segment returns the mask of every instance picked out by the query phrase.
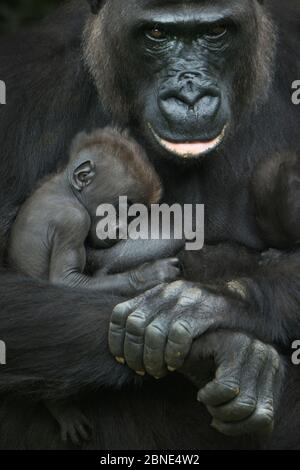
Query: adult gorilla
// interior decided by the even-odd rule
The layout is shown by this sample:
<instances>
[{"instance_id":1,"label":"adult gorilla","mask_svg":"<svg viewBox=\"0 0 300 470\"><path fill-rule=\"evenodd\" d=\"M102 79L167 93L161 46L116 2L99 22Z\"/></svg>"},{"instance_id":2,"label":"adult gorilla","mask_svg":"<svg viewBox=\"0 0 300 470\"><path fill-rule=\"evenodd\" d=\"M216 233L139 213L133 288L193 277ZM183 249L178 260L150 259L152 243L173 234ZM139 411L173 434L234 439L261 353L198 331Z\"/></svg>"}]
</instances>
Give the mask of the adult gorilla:
<instances>
[{"instance_id":1,"label":"adult gorilla","mask_svg":"<svg viewBox=\"0 0 300 470\"><path fill-rule=\"evenodd\" d=\"M91 0L92 14L84 1L75 2L34 31L0 41L1 61L0 76L7 84L8 105L1 108L1 244L4 261L8 232L17 210L39 178L56 169L66 158L70 141L77 131L103 125L112 120L121 125L127 125L147 150L163 180L166 202L197 202L206 204L206 242L215 244L225 240L236 241L255 250L266 248L256 226L248 183L256 162L275 151L286 150L300 151L298 108L291 104L289 84L300 75L298 55L300 8L297 1L259 0L175 0L171 2L155 0ZM89 448L236 448L256 446L300 448L299 433L293 433L300 420L297 397L299 386L297 371L287 365L284 393L276 413L282 382L283 360L269 343L283 354L288 350L291 339L300 337L299 309L300 301L300 254L296 250L270 265L254 277L235 280L223 288L183 282L160 287L142 297L115 308L109 343L114 354L126 359L131 369L148 371L147 377L139 377L128 367L117 363L108 350L107 341L111 312L118 300L35 282L2 270L0 286L0 333L8 348L7 366L1 368L0 385L1 397L0 426L1 448L62 448L55 423L41 404L41 400L78 398L94 424L95 432ZM277 424L271 438L257 443L256 438L272 429L275 415ZM156 382L150 375L162 377L167 367L181 371ZM217 380L211 382L211 363L202 359L212 357L217 368ZM198 403L191 380L196 381L203 404ZM245 433L253 434L253 441L241 436ZM181 362L193 348L183 368ZM214 429L210 427L211 414L214 418Z\"/></svg>"}]
</instances>

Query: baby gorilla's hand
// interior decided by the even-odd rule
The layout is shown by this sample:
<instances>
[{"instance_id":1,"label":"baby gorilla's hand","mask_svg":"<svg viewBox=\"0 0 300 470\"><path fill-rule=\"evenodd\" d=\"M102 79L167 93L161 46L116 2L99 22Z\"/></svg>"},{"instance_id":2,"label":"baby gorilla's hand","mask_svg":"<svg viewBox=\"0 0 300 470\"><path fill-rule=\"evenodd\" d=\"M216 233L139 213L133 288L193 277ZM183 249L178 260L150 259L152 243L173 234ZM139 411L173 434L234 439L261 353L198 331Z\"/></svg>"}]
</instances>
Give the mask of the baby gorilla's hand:
<instances>
[{"instance_id":1,"label":"baby gorilla's hand","mask_svg":"<svg viewBox=\"0 0 300 470\"><path fill-rule=\"evenodd\" d=\"M138 268L134 270L129 273L129 279L131 287L137 292L135 293L141 293L154 287L160 284L174 281L178 279L181 273L180 264L179 260L176 258L169 258L165 259L146 263L142 265Z\"/></svg>"}]
</instances>

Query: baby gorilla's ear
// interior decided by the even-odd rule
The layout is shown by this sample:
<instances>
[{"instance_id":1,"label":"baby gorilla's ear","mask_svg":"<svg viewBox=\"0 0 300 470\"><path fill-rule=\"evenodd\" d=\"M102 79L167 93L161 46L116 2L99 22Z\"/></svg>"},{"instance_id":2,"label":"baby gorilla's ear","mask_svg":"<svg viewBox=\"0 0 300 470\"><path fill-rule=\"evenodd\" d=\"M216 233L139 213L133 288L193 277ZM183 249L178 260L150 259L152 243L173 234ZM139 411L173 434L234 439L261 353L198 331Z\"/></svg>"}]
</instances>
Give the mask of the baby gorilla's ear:
<instances>
[{"instance_id":1,"label":"baby gorilla's ear","mask_svg":"<svg viewBox=\"0 0 300 470\"><path fill-rule=\"evenodd\" d=\"M82 190L90 184L93 180L95 176L95 165L93 161L89 160L88 160L78 165L73 172L72 179L72 184L74 188L80 191Z\"/></svg>"}]
</instances>

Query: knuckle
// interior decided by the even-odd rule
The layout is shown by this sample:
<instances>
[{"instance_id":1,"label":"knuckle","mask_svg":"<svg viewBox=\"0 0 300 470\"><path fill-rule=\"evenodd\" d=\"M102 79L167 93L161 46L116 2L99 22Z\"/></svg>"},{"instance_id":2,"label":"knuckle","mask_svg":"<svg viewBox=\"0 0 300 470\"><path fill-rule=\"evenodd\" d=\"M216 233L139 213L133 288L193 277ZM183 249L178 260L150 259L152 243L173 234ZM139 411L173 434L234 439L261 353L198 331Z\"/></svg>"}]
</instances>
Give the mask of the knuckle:
<instances>
[{"instance_id":1,"label":"knuckle","mask_svg":"<svg viewBox=\"0 0 300 470\"><path fill-rule=\"evenodd\" d=\"M256 400L252 397L240 397L242 398L237 398L236 403L237 408L243 409L247 409L250 411L248 412L253 412L256 408Z\"/></svg>"},{"instance_id":2,"label":"knuckle","mask_svg":"<svg viewBox=\"0 0 300 470\"><path fill-rule=\"evenodd\" d=\"M135 312L128 317L126 324L126 330L130 333L139 335L142 332L144 332L145 326L145 316L143 312Z\"/></svg>"},{"instance_id":3,"label":"knuckle","mask_svg":"<svg viewBox=\"0 0 300 470\"><path fill-rule=\"evenodd\" d=\"M258 425L262 427L268 427L273 425L274 419L274 415L273 408L269 407L265 408L262 408L257 411L256 420Z\"/></svg>"},{"instance_id":4,"label":"knuckle","mask_svg":"<svg viewBox=\"0 0 300 470\"><path fill-rule=\"evenodd\" d=\"M191 339L192 335L191 328L188 322L184 320L177 320L172 326L170 330L169 336L169 340L173 342L180 343L184 342L187 340Z\"/></svg>"},{"instance_id":5,"label":"knuckle","mask_svg":"<svg viewBox=\"0 0 300 470\"><path fill-rule=\"evenodd\" d=\"M157 341L162 340L164 337L164 332L160 326L159 324L150 324L146 329L146 337L147 343L151 345Z\"/></svg>"},{"instance_id":6,"label":"knuckle","mask_svg":"<svg viewBox=\"0 0 300 470\"><path fill-rule=\"evenodd\" d=\"M274 372L277 373L280 371L281 367L281 362L280 357L276 350L271 346L270 345L269 355L270 353L270 358Z\"/></svg>"},{"instance_id":7,"label":"knuckle","mask_svg":"<svg viewBox=\"0 0 300 470\"><path fill-rule=\"evenodd\" d=\"M226 378L222 380L216 380L215 382L216 386L221 389L230 391L236 396L238 396L240 392L240 389L238 381L233 377L229 377L231 378Z\"/></svg>"},{"instance_id":8,"label":"knuckle","mask_svg":"<svg viewBox=\"0 0 300 470\"><path fill-rule=\"evenodd\" d=\"M113 310L112 315L111 320L112 318L112 323L122 323L124 317L127 311L128 308L129 310L129 304L128 302L124 302L126 303L118 304Z\"/></svg>"},{"instance_id":9,"label":"knuckle","mask_svg":"<svg viewBox=\"0 0 300 470\"><path fill-rule=\"evenodd\" d=\"M175 295L179 292L183 290L186 285L186 282L182 280L177 280L166 286L163 293L164 297Z\"/></svg>"},{"instance_id":10,"label":"knuckle","mask_svg":"<svg viewBox=\"0 0 300 470\"><path fill-rule=\"evenodd\" d=\"M253 350L256 356L263 362L265 362L268 356L268 346L267 346L258 340L254 340L253 343Z\"/></svg>"},{"instance_id":11,"label":"knuckle","mask_svg":"<svg viewBox=\"0 0 300 470\"><path fill-rule=\"evenodd\" d=\"M190 289L185 292L181 294L178 300L178 305L181 307L188 307L194 304L197 299L202 291L200 289L194 288L195 289Z\"/></svg>"}]
</instances>

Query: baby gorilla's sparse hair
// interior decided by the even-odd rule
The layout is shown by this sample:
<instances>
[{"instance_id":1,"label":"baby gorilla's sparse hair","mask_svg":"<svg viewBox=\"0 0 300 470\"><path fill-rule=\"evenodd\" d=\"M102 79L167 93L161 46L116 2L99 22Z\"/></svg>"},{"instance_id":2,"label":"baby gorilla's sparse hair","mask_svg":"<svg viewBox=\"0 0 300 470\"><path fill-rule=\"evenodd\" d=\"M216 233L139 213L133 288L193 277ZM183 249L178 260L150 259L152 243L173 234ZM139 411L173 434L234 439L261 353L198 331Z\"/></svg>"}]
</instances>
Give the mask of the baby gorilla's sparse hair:
<instances>
[{"instance_id":1,"label":"baby gorilla's sparse hair","mask_svg":"<svg viewBox=\"0 0 300 470\"><path fill-rule=\"evenodd\" d=\"M79 133L73 141L70 152L70 159L69 163L70 171L74 171L87 157L91 158L96 166L99 165L102 176L103 182L108 181L115 184L116 196L131 194L131 198L136 200L132 202L146 203L147 205L159 202L162 194L162 187L158 175L148 160L146 155L142 147L137 142L130 138L127 131L121 131L115 128L107 127L102 129L98 129L89 134L85 132ZM110 184L111 190L115 189Z\"/></svg>"}]
</instances>

